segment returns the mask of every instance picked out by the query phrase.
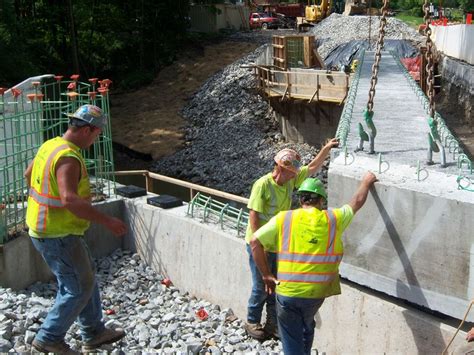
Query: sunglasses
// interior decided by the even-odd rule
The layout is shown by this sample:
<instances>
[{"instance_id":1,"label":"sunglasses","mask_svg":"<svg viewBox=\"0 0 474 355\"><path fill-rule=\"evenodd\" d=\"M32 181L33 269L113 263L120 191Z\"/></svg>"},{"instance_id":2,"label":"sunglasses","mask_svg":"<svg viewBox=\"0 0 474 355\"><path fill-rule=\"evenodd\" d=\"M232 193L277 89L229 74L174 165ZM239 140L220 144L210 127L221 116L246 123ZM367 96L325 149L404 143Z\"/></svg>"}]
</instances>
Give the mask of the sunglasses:
<instances>
[{"instance_id":1,"label":"sunglasses","mask_svg":"<svg viewBox=\"0 0 474 355\"><path fill-rule=\"evenodd\" d=\"M283 159L282 164L285 167L289 167L291 166L297 169L299 169L300 168L302 164L301 163L299 160L284 160Z\"/></svg>"}]
</instances>

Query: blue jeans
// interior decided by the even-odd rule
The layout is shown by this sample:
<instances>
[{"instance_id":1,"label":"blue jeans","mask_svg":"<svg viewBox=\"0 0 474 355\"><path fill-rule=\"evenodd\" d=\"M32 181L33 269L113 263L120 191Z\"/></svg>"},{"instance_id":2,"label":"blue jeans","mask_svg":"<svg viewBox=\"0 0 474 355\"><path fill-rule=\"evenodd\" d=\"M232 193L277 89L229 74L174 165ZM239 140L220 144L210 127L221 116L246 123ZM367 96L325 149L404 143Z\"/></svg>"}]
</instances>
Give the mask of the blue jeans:
<instances>
[{"instance_id":1,"label":"blue jeans","mask_svg":"<svg viewBox=\"0 0 474 355\"><path fill-rule=\"evenodd\" d=\"M275 298L274 294L268 295L265 289L265 285L262 279L261 274L253 259L250 246L247 244L246 246L249 257L249 262L252 278L252 288L250 297L248 303L247 321L250 323L260 323L264 305L266 304L267 322L277 325L277 319L275 305ZM267 261L271 272L275 276L277 271L276 262L276 253L267 253Z\"/></svg>"},{"instance_id":2,"label":"blue jeans","mask_svg":"<svg viewBox=\"0 0 474 355\"><path fill-rule=\"evenodd\" d=\"M283 351L285 355L300 355L305 354L310 355L314 336L315 321L314 318L316 313L323 303L324 299L312 299L288 297L277 295L276 297L279 332L283 347Z\"/></svg>"},{"instance_id":3,"label":"blue jeans","mask_svg":"<svg viewBox=\"0 0 474 355\"><path fill-rule=\"evenodd\" d=\"M44 343L55 343L63 341L66 333L77 318L79 324L83 341L87 342L104 329L102 318L101 300L97 283L95 277L95 267L89 249L82 236L70 235L65 237L44 239L31 238L33 244L42 256L57 279L58 289L55 302L48 314L35 338Z\"/></svg>"}]
</instances>

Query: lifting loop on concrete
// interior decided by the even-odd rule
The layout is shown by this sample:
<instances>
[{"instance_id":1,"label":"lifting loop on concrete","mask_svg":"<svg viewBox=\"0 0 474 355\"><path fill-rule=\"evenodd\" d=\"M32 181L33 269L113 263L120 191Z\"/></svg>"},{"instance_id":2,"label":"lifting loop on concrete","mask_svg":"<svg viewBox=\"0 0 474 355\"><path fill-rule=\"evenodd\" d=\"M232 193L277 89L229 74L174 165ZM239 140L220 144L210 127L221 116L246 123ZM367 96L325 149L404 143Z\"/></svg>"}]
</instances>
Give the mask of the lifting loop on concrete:
<instances>
[{"instance_id":1,"label":"lifting loop on concrete","mask_svg":"<svg viewBox=\"0 0 474 355\"><path fill-rule=\"evenodd\" d=\"M465 190L467 191L474 192L474 187L472 186L474 182L470 177L466 176L458 176L456 180L458 185L458 190Z\"/></svg>"},{"instance_id":2,"label":"lifting loop on concrete","mask_svg":"<svg viewBox=\"0 0 474 355\"><path fill-rule=\"evenodd\" d=\"M389 162L382 159L382 153L379 153L378 156L378 173L380 174L385 172L389 170L390 166ZM385 165L385 169L382 169L382 166Z\"/></svg>"},{"instance_id":3,"label":"lifting loop on concrete","mask_svg":"<svg viewBox=\"0 0 474 355\"><path fill-rule=\"evenodd\" d=\"M417 177L417 181L423 181L427 179L429 175L428 170L424 168L421 168L420 162L418 159L417 163L417 167L416 171ZM421 172L425 173L425 175L422 179L421 176Z\"/></svg>"},{"instance_id":4,"label":"lifting loop on concrete","mask_svg":"<svg viewBox=\"0 0 474 355\"><path fill-rule=\"evenodd\" d=\"M462 175L464 162L467 166L469 170L469 173L472 174L472 163L470 159L468 158L466 154L460 154L458 155L457 166L460 172L460 175Z\"/></svg>"}]
</instances>

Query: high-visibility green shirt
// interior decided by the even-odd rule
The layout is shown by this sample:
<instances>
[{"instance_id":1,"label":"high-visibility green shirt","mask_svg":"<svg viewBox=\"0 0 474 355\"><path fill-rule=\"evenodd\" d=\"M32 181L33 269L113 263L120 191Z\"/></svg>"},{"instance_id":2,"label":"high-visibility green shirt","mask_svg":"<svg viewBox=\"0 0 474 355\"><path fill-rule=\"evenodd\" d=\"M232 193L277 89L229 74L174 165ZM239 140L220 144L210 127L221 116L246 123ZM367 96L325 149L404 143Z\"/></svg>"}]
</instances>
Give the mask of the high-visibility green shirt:
<instances>
[{"instance_id":1,"label":"high-visibility green shirt","mask_svg":"<svg viewBox=\"0 0 474 355\"><path fill-rule=\"evenodd\" d=\"M291 209L292 194L295 189L299 187L308 176L309 173L308 166L303 166L298 173L297 176L284 184L280 186L274 180L271 173L266 174L257 180L253 185L247 208L259 212L259 227L263 226L266 223L279 212L282 211ZM247 227L245 241L249 243L253 234L249 223Z\"/></svg>"}]
</instances>

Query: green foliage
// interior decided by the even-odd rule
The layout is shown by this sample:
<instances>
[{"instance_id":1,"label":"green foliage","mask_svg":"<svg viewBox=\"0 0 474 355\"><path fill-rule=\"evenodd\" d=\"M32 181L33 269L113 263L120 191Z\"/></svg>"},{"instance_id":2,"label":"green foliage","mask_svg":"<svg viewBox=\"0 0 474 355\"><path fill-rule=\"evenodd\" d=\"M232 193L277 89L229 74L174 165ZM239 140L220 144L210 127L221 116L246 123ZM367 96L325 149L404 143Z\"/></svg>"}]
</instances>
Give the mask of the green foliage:
<instances>
[{"instance_id":1,"label":"green foliage","mask_svg":"<svg viewBox=\"0 0 474 355\"><path fill-rule=\"evenodd\" d=\"M415 16L411 15L410 11L405 11L403 12L397 13L396 18L406 23L412 27L417 28L420 24L424 22L423 17L419 16Z\"/></svg>"},{"instance_id":2,"label":"green foliage","mask_svg":"<svg viewBox=\"0 0 474 355\"><path fill-rule=\"evenodd\" d=\"M187 37L186 27L189 5L189 0L133 0L0 0L0 79L0 86L9 85L22 80L27 76L49 73L68 75L78 72L83 80L92 77L108 77L118 84L123 77L125 86L135 85L141 81L145 82L164 65L168 64Z\"/></svg>"},{"instance_id":3,"label":"green foliage","mask_svg":"<svg viewBox=\"0 0 474 355\"><path fill-rule=\"evenodd\" d=\"M459 0L459 4L462 11L464 11L464 13L474 13L474 0Z\"/></svg>"}]
</instances>

